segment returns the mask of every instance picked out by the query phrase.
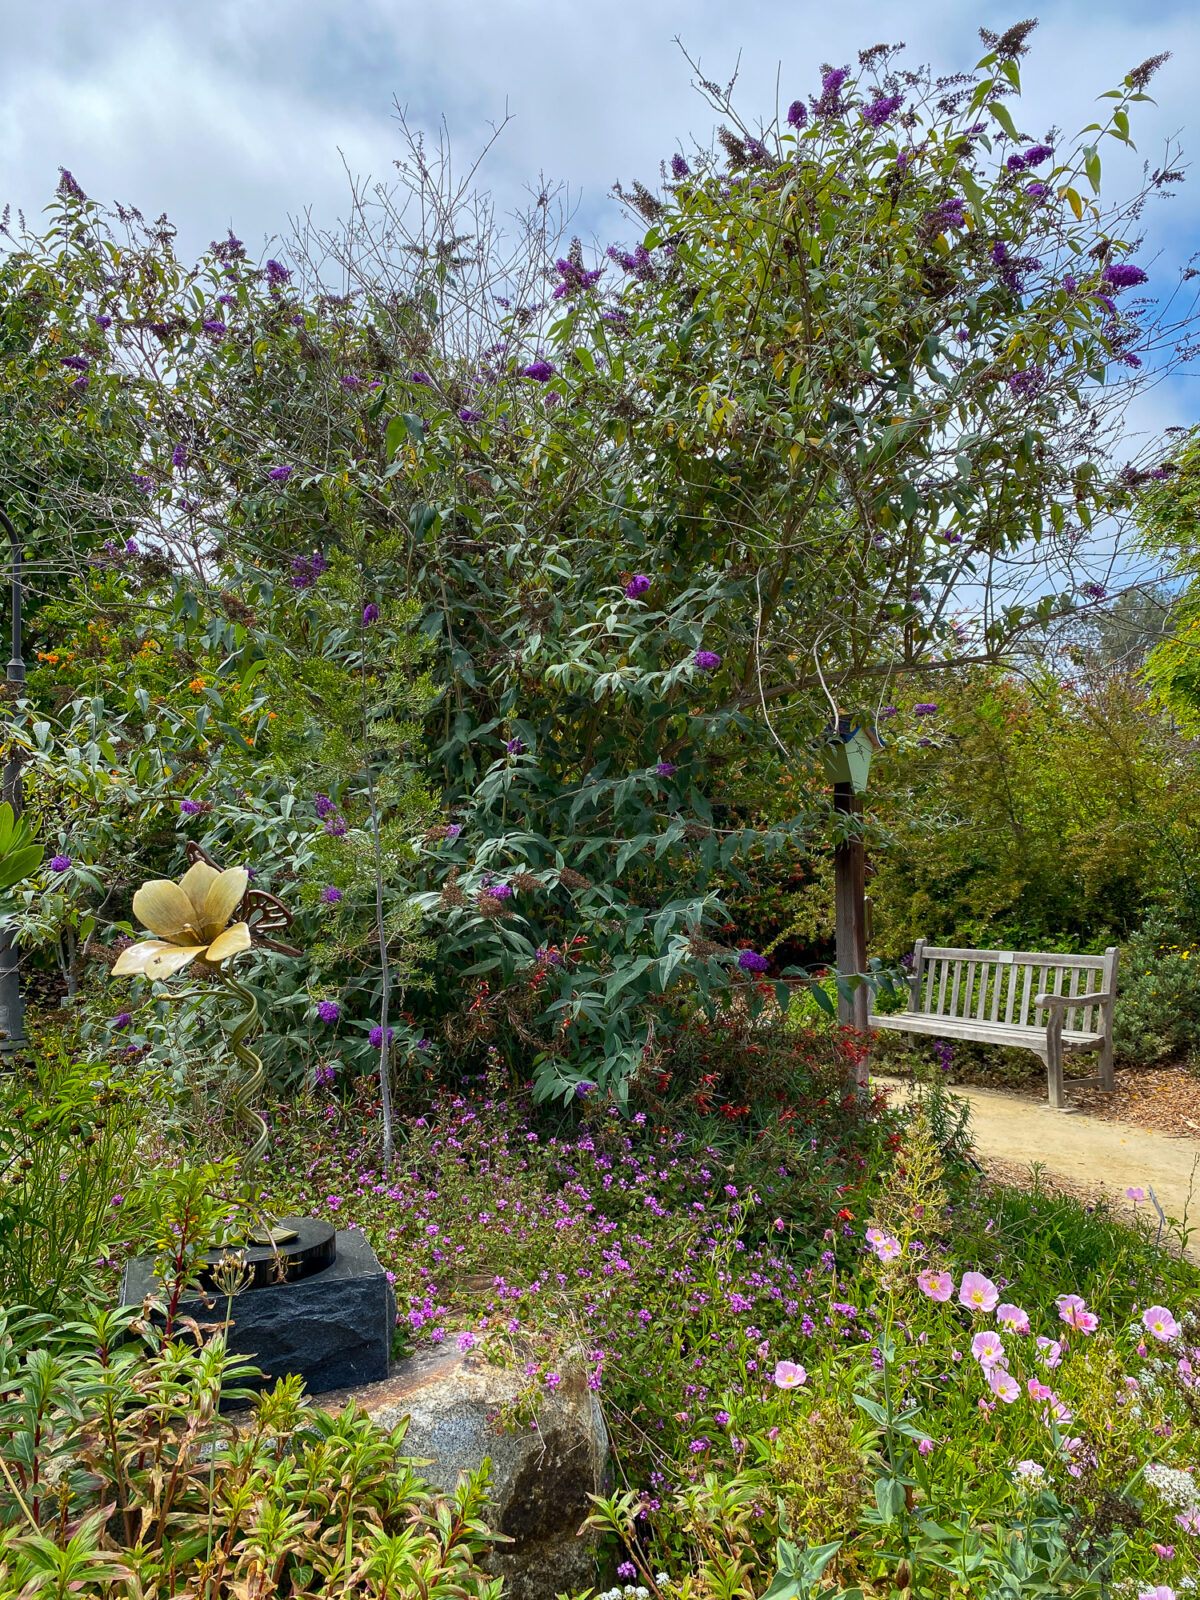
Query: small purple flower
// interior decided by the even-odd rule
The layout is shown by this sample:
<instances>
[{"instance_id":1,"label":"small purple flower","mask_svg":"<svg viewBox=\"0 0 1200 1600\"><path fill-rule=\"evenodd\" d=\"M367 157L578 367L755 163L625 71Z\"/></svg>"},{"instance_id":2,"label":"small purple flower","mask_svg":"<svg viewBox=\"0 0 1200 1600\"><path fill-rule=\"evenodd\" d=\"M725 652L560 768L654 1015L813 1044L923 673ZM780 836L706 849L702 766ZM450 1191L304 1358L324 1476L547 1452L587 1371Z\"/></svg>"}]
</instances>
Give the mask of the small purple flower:
<instances>
[{"instance_id":1,"label":"small purple flower","mask_svg":"<svg viewBox=\"0 0 1200 1600\"><path fill-rule=\"evenodd\" d=\"M665 778L670 778L676 773L677 769L676 764L665 760L657 763L654 769L658 776Z\"/></svg>"},{"instance_id":2,"label":"small purple flower","mask_svg":"<svg viewBox=\"0 0 1200 1600\"><path fill-rule=\"evenodd\" d=\"M431 1048L431 1042L427 1037L423 1037L415 1042L414 1049L420 1052L428 1052Z\"/></svg>"},{"instance_id":3,"label":"small purple flower","mask_svg":"<svg viewBox=\"0 0 1200 1600\"><path fill-rule=\"evenodd\" d=\"M337 808L335 803L327 794L319 793L314 797L314 809L318 818L322 820L334 813Z\"/></svg>"},{"instance_id":4,"label":"small purple flower","mask_svg":"<svg viewBox=\"0 0 1200 1600\"><path fill-rule=\"evenodd\" d=\"M737 965L744 971L752 973L762 973L768 970L770 965L770 960L752 949L744 948L738 952Z\"/></svg>"},{"instance_id":5,"label":"small purple flower","mask_svg":"<svg viewBox=\"0 0 1200 1600\"><path fill-rule=\"evenodd\" d=\"M335 1024L341 1017L341 1006L337 1001L329 1000L318 1001L316 1009L318 1017L321 1022L328 1025Z\"/></svg>"},{"instance_id":6,"label":"small purple flower","mask_svg":"<svg viewBox=\"0 0 1200 1600\"><path fill-rule=\"evenodd\" d=\"M1097 602L1102 601L1107 597L1107 591L1104 585L1097 582L1090 582L1081 586L1080 593L1089 600Z\"/></svg>"},{"instance_id":7,"label":"small purple flower","mask_svg":"<svg viewBox=\"0 0 1200 1600\"><path fill-rule=\"evenodd\" d=\"M184 815L189 816L193 816L201 813L204 808L201 803L189 798L180 799L179 806L179 811Z\"/></svg>"},{"instance_id":8,"label":"small purple flower","mask_svg":"<svg viewBox=\"0 0 1200 1600\"><path fill-rule=\"evenodd\" d=\"M73 391L80 392L86 392L90 385L90 374L84 373L73 380L70 387Z\"/></svg>"},{"instance_id":9,"label":"small purple flower","mask_svg":"<svg viewBox=\"0 0 1200 1600\"><path fill-rule=\"evenodd\" d=\"M690 168L686 159L680 154L676 153L671 160L671 169L673 177L677 180L681 180L690 175Z\"/></svg>"},{"instance_id":10,"label":"small purple flower","mask_svg":"<svg viewBox=\"0 0 1200 1600\"><path fill-rule=\"evenodd\" d=\"M93 319L98 328L105 331L111 327L113 319L110 315L100 313L96 313Z\"/></svg>"},{"instance_id":11,"label":"small purple flower","mask_svg":"<svg viewBox=\"0 0 1200 1600\"><path fill-rule=\"evenodd\" d=\"M87 196L70 171L64 167L60 167L60 176L57 191L61 198L81 201L86 200Z\"/></svg>"},{"instance_id":12,"label":"small purple flower","mask_svg":"<svg viewBox=\"0 0 1200 1600\"><path fill-rule=\"evenodd\" d=\"M266 264L266 276L269 287L273 289L279 288L291 278L291 271L287 269L277 260L269 259Z\"/></svg>"},{"instance_id":13,"label":"small purple flower","mask_svg":"<svg viewBox=\"0 0 1200 1600\"><path fill-rule=\"evenodd\" d=\"M324 831L332 837L341 837L346 834L348 826L344 818L339 815L327 816L324 822Z\"/></svg>"},{"instance_id":14,"label":"small purple flower","mask_svg":"<svg viewBox=\"0 0 1200 1600\"><path fill-rule=\"evenodd\" d=\"M585 1098L595 1089L596 1085L592 1082L588 1080L581 1080L576 1084L574 1092L576 1097L581 1098Z\"/></svg>"},{"instance_id":15,"label":"small purple flower","mask_svg":"<svg viewBox=\"0 0 1200 1600\"><path fill-rule=\"evenodd\" d=\"M520 375L538 382L548 382L555 374L555 369L552 363L542 358L526 365L520 369Z\"/></svg>"},{"instance_id":16,"label":"small purple flower","mask_svg":"<svg viewBox=\"0 0 1200 1600\"><path fill-rule=\"evenodd\" d=\"M864 121L874 128L879 128L889 121L903 105L903 96L899 94L888 96L880 96L873 100L871 104L864 108L862 113Z\"/></svg>"},{"instance_id":17,"label":"small purple flower","mask_svg":"<svg viewBox=\"0 0 1200 1600\"><path fill-rule=\"evenodd\" d=\"M511 755L518 755L525 752L526 747L523 740L518 736L506 741L506 751Z\"/></svg>"},{"instance_id":18,"label":"small purple flower","mask_svg":"<svg viewBox=\"0 0 1200 1600\"><path fill-rule=\"evenodd\" d=\"M314 1087L326 1087L332 1084L336 1079L337 1069L333 1063L322 1063L314 1070Z\"/></svg>"},{"instance_id":19,"label":"small purple flower","mask_svg":"<svg viewBox=\"0 0 1200 1600\"><path fill-rule=\"evenodd\" d=\"M130 478L134 488L145 495L153 492L155 487L154 480L150 477L133 471Z\"/></svg>"},{"instance_id":20,"label":"small purple flower","mask_svg":"<svg viewBox=\"0 0 1200 1600\"><path fill-rule=\"evenodd\" d=\"M879 721L892 718L899 714L899 708L890 705L881 708L877 713L876 720Z\"/></svg>"},{"instance_id":21,"label":"small purple flower","mask_svg":"<svg viewBox=\"0 0 1200 1600\"><path fill-rule=\"evenodd\" d=\"M719 669L723 658L716 652L704 649L700 649L693 654L693 663L697 669L706 672L713 672Z\"/></svg>"},{"instance_id":22,"label":"small purple flower","mask_svg":"<svg viewBox=\"0 0 1200 1600\"><path fill-rule=\"evenodd\" d=\"M506 900L512 896L513 892L511 885L500 883L485 888L483 892L487 895L497 900Z\"/></svg>"},{"instance_id":23,"label":"small purple flower","mask_svg":"<svg viewBox=\"0 0 1200 1600\"><path fill-rule=\"evenodd\" d=\"M128 1028L132 1021L132 1014L127 1011L122 1011L113 1017L111 1025L114 1030L122 1031Z\"/></svg>"},{"instance_id":24,"label":"small purple flower","mask_svg":"<svg viewBox=\"0 0 1200 1600\"><path fill-rule=\"evenodd\" d=\"M225 322L217 318L203 319L202 326L204 332L218 339L222 338L227 331Z\"/></svg>"},{"instance_id":25,"label":"small purple flower","mask_svg":"<svg viewBox=\"0 0 1200 1600\"><path fill-rule=\"evenodd\" d=\"M174 468L179 469L187 468L188 460L188 453L185 446L178 442L173 448L171 456L171 463Z\"/></svg>"},{"instance_id":26,"label":"small purple flower","mask_svg":"<svg viewBox=\"0 0 1200 1600\"><path fill-rule=\"evenodd\" d=\"M56 874L64 873L72 867L72 857L62 853L56 853L49 862L49 869Z\"/></svg>"},{"instance_id":27,"label":"small purple flower","mask_svg":"<svg viewBox=\"0 0 1200 1600\"><path fill-rule=\"evenodd\" d=\"M245 244L233 234L230 230L225 241L219 242L213 241L210 248L219 261L230 262L245 259Z\"/></svg>"},{"instance_id":28,"label":"small purple flower","mask_svg":"<svg viewBox=\"0 0 1200 1600\"><path fill-rule=\"evenodd\" d=\"M1049 159L1054 153L1054 147L1044 144L1036 144L1027 148L1023 153L1023 164L1026 169L1030 169Z\"/></svg>"},{"instance_id":29,"label":"small purple flower","mask_svg":"<svg viewBox=\"0 0 1200 1600\"><path fill-rule=\"evenodd\" d=\"M1024 192L1029 198L1039 199L1045 197L1049 192L1049 186L1041 181L1028 183L1025 188Z\"/></svg>"},{"instance_id":30,"label":"small purple flower","mask_svg":"<svg viewBox=\"0 0 1200 1600\"><path fill-rule=\"evenodd\" d=\"M938 704L930 702L920 702L913 705L913 715L922 717L936 714L938 710Z\"/></svg>"},{"instance_id":31,"label":"small purple flower","mask_svg":"<svg viewBox=\"0 0 1200 1600\"><path fill-rule=\"evenodd\" d=\"M68 355L60 358L60 365L81 372L86 372L89 368L89 363L87 357L82 355Z\"/></svg>"},{"instance_id":32,"label":"small purple flower","mask_svg":"<svg viewBox=\"0 0 1200 1600\"><path fill-rule=\"evenodd\" d=\"M295 469L292 465L277 465L269 470L268 477L272 482L283 483L287 481L293 473Z\"/></svg>"},{"instance_id":33,"label":"small purple flower","mask_svg":"<svg viewBox=\"0 0 1200 1600\"><path fill-rule=\"evenodd\" d=\"M628 599L637 599L646 594L651 586L651 580L647 575L638 573L633 575L625 586L624 592Z\"/></svg>"},{"instance_id":34,"label":"small purple flower","mask_svg":"<svg viewBox=\"0 0 1200 1600\"><path fill-rule=\"evenodd\" d=\"M447 826L445 832L445 837L449 840L453 840L458 838L462 831L462 825L457 823L452 823Z\"/></svg>"},{"instance_id":35,"label":"small purple flower","mask_svg":"<svg viewBox=\"0 0 1200 1600\"><path fill-rule=\"evenodd\" d=\"M620 1578L627 1581L636 1577L637 1570L633 1563L627 1561L623 1561L616 1567L616 1575Z\"/></svg>"},{"instance_id":36,"label":"small purple flower","mask_svg":"<svg viewBox=\"0 0 1200 1600\"><path fill-rule=\"evenodd\" d=\"M322 889L319 897L322 903L330 905L338 904L344 899L343 891L336 886L328 885Z\"/></svg>"},{"instance_id":37,"label":"small purple flower","mask_svg":"<svg viewBox=\"0 0 1200 1600\"><path fill-rule=\"evenodd\" d=\"M1137 265L1127 262L1115 262L1106 266L1101 276L1104 283L1115 290L1120 290L1141 285L1148 281L1148 274Z\"/></svg>"},{"instance_id":38,"label":"small purple flower","mask_svg":"<svg viewBox=\"0 0 1200 1600\"><path fill-rule=\"evenodd\" d=\"M1006 163L1006 167L1009 172L1017 173L1025 170L1026 163L1024 155L1020 153L1015 153L1008 156Z\"/></svg>"},{"instance_id":39,"label":"small purple flower","mask_svg":"<svg viewBox=\"0 0 1200 1600\"><path fill-rule=\"evenodd\" d=\"M477 409L467 407L459 408L458 414L459 420L466 424L471 424L479 422L483 419L483 412Z\"/></svg>"},{"instance_id":40,"label":"small purple flower","mask_svg":"<svg viewBox=\"0 0 1200 1600\"><path fill-rule=\"evenodd\" d=\"M228 307L236 304L236 297L233 293L227 292L223 292L216 297L218 303Z\"/></svg>"},{"instance_id":41,"label":"small purple flower","mask_svg":"<svg viewBox=\"0 0 1200 1600\"><path fill-rule=\"evenodd\" d=\"M368 1040L371 1047L375 1049L381 1048L384 1038L382 1025L377 1024L370 1029L368 1036ZM387 1039L389 1046L394 1038L394 1029L389 1026L387 1030Z\"/></svg>"},{"instance_id":42,"label":"small purple flower","mask_svg":"<svg viewBox=\"0 0 1200 1600\"><path fill-rule=\"evenodd\" d=\"M413 371L410 375L410 382L419 385L433 387L433 381L430 375L422 371Z\"/></svg>"},{"instance_id":43,"label":"small purple flower","mask_svg":"<svg viewBox=\"0 0 1200 1600\"><path fill-rule=\"evenodd\" d=\"M807 110L802 100L795 100L790 105L786 114L786 120L789 126L795 129L803 128L807 121Z\"/></svg>"},{"instance_id":44,"label":"small purple flower","mask_svg":"<svg viewBox=\"0 0 1200 1600\"><path fill-rule=\"evenodd\" d=\"M380 609L377 603L373 602L369 602L364 607L362 613L362 626L368 626L374 623L379 619L380 613Z\"/></svg>"}]
</instances>

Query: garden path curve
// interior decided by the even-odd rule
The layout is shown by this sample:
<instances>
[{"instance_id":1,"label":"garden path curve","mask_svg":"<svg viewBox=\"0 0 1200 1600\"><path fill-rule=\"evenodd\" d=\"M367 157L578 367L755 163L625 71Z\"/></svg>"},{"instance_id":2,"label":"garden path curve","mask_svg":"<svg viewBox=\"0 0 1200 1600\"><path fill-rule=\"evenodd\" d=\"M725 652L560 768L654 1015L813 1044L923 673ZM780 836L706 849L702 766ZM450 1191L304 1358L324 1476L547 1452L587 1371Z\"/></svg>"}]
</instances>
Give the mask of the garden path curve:
<instances>
[{"instance_id":1,"label":"garden path curve","mask_svg":"<svg viewBox=\"0 0 1200 1600\"><path fill-rule=\"evenodd\" d=\"M970 1131L977 1152L985 1164L990 1158L1024 1168L1036 1163L1080 1189L1101 1190L1120 1209L1133 1210L1124 1193L1128 1187L1152 1189L1167 1216L1200 1225L1200 1140L1185 1136L1173 1137L1127 1123L1108 1121L1082 1113L1053 1112L1047 1105L994 1090L962 1086L952 1092L970 1104ZM873 1081L903 1097L913 1088L912 1081L873 1075ZM1200 1262L1200 1235L1197 1231L1190 1240L1187 1255Z\"/></svg>"}]
</instances>

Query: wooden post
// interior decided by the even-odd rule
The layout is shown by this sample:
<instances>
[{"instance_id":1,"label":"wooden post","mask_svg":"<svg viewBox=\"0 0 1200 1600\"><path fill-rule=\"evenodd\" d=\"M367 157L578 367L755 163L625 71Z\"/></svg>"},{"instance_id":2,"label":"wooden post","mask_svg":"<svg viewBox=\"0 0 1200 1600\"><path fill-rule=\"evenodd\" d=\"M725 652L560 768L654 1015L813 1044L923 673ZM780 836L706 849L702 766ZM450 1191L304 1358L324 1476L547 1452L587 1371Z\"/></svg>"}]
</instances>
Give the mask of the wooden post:
<instances>
[{"instance_id":1,"label":"wooden post","mask_svg":"<svg viewBox=\"0 0 1200 1600\"><path fill-rule=\"evenodd\" d=\"M859 832L835 848L835 900L836 964L839 975L861 974L867 970L865 897L865 854L863 840ZM860 985L848 1001L839 994L838 1007L839 1021L866 1035L868 1030L868 990ZM834 809L850 818L862 816L862 800L847 782L834 785ZM852 1086L858 1093L866 1093L869 1072L866 1057L856 1066Z\"/></svg>"}]
</instances>

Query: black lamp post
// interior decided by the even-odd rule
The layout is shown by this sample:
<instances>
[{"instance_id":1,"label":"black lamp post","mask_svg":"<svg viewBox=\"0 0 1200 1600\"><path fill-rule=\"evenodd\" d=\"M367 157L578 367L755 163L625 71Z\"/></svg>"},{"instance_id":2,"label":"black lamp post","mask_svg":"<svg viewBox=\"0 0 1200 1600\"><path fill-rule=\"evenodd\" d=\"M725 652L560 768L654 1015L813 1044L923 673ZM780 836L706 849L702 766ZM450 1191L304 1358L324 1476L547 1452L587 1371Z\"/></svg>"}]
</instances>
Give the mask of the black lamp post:
<instances>
[{"instance_id":1,"label":"black lamp post","mask_svg":"<svg viewBox=\"0 0 1200 1600\"><path fill-rule=\"evenodd\" d=\"M24 1006L20 987L19 948L9 929L4 925L0 930L0 1057L10 1057L24 1047ZM22 655L22 587L23 555L19 534L4 509L0 506L0 525L8 537L10 546L11 634L11 655L7 665L6 677L8 685L19 685L25 682L25 666ZM11 744L3 770L0 798L11 804L16 818L22 810L21 757Z\"/></svg>"}]
</instances>

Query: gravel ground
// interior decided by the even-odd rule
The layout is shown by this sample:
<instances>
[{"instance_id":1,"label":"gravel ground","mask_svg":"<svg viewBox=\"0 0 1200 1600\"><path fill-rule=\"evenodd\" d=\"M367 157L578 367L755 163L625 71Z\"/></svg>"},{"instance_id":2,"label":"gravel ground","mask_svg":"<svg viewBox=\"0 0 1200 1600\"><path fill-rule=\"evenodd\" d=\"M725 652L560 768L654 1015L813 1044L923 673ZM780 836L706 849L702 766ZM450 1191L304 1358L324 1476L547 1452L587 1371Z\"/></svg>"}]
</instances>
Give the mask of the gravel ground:
<instances>
[{"instance_id":1,"label":"gravel ground","mask_svg":"<svg viewBox=\"0 0 1200 1600\"><path fill-rule=\"evenodd\" d=\"M1180 1067L1156 1069L1130 1069L1116 1072L1116 1090L1111 1096L1095 1088L1070 1092L1070 1103L1094 1117L1145 1127L1170 1137L1200 1139L1200 1078ZM1045 1087L1043 1083L1036 1087L1014 1091L1032 1099L1045 1099Z\"/></svg>"}]
</instances>

